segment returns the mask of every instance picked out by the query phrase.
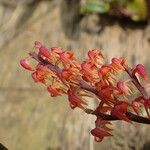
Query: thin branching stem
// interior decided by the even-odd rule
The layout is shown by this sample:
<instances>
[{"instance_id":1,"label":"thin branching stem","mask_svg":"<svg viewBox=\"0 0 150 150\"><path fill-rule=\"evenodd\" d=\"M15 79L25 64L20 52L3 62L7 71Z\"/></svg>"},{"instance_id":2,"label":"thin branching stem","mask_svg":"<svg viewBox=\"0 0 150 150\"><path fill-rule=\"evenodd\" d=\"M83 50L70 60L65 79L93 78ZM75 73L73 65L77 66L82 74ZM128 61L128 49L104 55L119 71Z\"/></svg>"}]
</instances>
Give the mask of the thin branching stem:
<instances>
[{"instance_id":1,"label":"thin branching stem","mask_svg":"<svg viewBox=\"0 0 150 150\"><path fill-rule=\"evenodd\" d=\"M135 86L140 92L142 95L144 99L148 99L149 97L145 89L140 83L137 78L133 73L132 75L132 71L131 68L127 67L129 66L124 65L125 70L128 74L132 80L132 82Z\"/></svg>"}]
</instances>

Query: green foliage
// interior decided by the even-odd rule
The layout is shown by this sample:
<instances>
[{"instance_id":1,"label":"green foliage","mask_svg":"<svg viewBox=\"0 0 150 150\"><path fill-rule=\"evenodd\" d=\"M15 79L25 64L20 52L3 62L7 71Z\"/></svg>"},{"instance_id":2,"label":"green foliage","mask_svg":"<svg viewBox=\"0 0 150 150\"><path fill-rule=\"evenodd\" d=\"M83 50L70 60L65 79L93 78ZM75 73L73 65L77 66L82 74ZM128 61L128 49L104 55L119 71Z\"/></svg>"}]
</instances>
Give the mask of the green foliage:
<instances>
[{"instance_id":1,"label":"green foliage","mask_svg":"<svg viewBox=\"0 0 150 150\"><path fill-rule=\"evenodd\" d=\"M148 18L148 9L146 0L85 0L85 1L81 6L80 13L83 14L90 13L94 13L101 14L106 13L110 14L110 13L117 16L119 15L123 16L128 17L132 20L135 21L146 21Z\"/></svg>"},{"instance_id":2,"label":"green foliage","mask_svg":"<svg viewBox=\"0 0 150 150\"><path fill-rule=\"evenodd\" d=\"M148 19L147 18L148 12L147 5L145 0L132 0L134 1L130 1L127 5L127 9L126 7L127 12L131 15L131 19L135 21L140 21Z\"/></svg>"},{"instance_id":3,"label":"green foliage","mask_svg":"<svg viewBox=\"0 0 150 150\"><path fill-rule=\"evenodd\" d=\"M109 3L106 3L102 1L96 0L87 0L85 4L81 7L80 11L82 14L87 13L101 13L99 14L104 13L105 13L109 11L110 7Z\"/></svg>"}]
</instances>

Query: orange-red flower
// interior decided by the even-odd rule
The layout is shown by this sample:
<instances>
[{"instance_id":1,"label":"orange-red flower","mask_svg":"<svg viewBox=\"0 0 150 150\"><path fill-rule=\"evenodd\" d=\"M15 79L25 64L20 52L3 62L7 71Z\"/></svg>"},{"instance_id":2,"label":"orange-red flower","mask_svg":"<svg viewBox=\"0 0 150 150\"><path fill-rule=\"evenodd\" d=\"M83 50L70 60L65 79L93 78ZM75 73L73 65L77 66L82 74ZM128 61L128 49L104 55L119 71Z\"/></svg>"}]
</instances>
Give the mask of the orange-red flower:
<instances>
[{"instance_id":1,"label":"orange-red flower","mask_svg":"<svg viewBox=\"0 0 150 150\"><path fill-rule=\"evenodd\" d=\"M64 50L60 47L53 47L50 49L46 48L40 41L36 41L34 45L35 52L29 53L31 59L38 61L34 68L28 63L29 58L20 60L20 63L22 67L32 72L32 77L35 82L40 82L45 86L52 97L59 96L63 94L67 94L69 103L72 108L79 108L90 114L94 114L97 118L95 122L95 128L91 130L91 134L95 137L96 141L100 141L104 138L111 135L112 129L107 126L111 125L113 120L123 120L131 123L137 119L138 120L141 116L144 109L147 114L147 118L142 117L142 121L148 118L150 119L150 97L148 93L145 88L148 85L142 85L143 82L140 82L140 80L145 79L144 84L148 78L148 74L144 66L140 64L133 68L130 68L126 63L125 58L112 58L110 65L105 62L105 58L101 51L95 49L88 51L88 57L82 62L78 61L71 50L62 51ZM91 96L92 98L94 94L97 101L96 107L91 109L87 99L84 98ZM129 87L126 81L130 81L135 88L140 92L138 96L131 92ZM128 99L130 95L135 98L132 100ZM127 74L123 77L120 76L120 73ZM143 78L137 78L137 74L141 77Z\"/></svg>"},{"instance_id":2,"label":"orange-red flower","mask_svg":"<svg viewBox=\"0 0 150 150\"><path fill-rule=\"evenodd\" d=\"M50 93L52 97L60 96L62 93L66 93L64 89L60 87L61 88L56 87L52 85L51 85L47 87L48 92Z\"/></svg>"},{"instance_id":3,"label":"orange-red flower","mask_svg":"<svg viewBox=\"0 0 150 150\"><path fill-rule=\"evenodd\" d=\"M118 93L119 92L118 94L122 94L126 97L131 94L128 94L131 92L130 88L127 86L125 81L119 81L120 82L117 82Z\"/></svg>"},{"instance_id":4,"label":"orange-red flower","mask_svg":"<svg viewBox=\"0 0 150 150\"><path fill-rule=\"evenodd\" d=\"M34 43L34 47L39 49L40 48L44 45L40 42L39 41L35 41Z\"/></svg>"},{"instance_id":5,"label":"orange-red flower","mask_svg":"<svg viewBox=\"0 0 150 150\"><path fill-rule=\"evenodd\" d=\"M148 74L145 68L142 64L138 64L134 70L133 72L134 74L137 73L143 78L146 80L148 79Z\"/></svg>"},{"instance_id":6,"label":"orange-red flower","mask_svg":"<svg viewBox=\"0 0 150 150\"><path fill-rule=\"evenodd\" d=\"M61 54L63 51L61 47L53 47L52 46L51 51L58 54Z\"/></svg>"},{"instance_id":7,"label":"orange-red flower","mask_svg":"<svg viewBox=\"0 0 150 150\"><path fill-rule=\"evenodd\" d=\"M50 71L47 67L42 65L38 65L36 68L36 71L32 73L32 77L35 82L40 82L45 83L45 78L46 80L47 76L50 72Z\"/></svg>"},{"instance_id":8,"label":"orange-red flower","mask_svg":"<svg viewBox=\"0 0 150 150\"><path fill-rule=\"evenodd\" d=\"M126 113L128 108L130 105L129 103L122 101L117 101L114 106L114 107L111 112L112 114L113 115L114 115L121 119L122 120L124 120L128 122L131 122L128 118L125 113Z\"/></svg>"},{"instance_id":9,"label":"orange-red flower","mask_svg":"<svg viewBox=\"0 0 150 150\"><path fill-rule=\"evenodd\" d=\"M108 132L98 128L95 128L91 130L91 134L95 137L97 137L94 139L98 142L102 141L103 138L107 136L113 136Z\"/></svg>"},{"instance_id":10,"label":"orange-red flower","mask_svg":"<svg viewBox=\"0 0 150 150\"><path fill-rule=\"evenodd\" d=\"M123 64L125 63L125 59L123 58L118 59L116 58L112 58L112 63L111 64L112 68L116 71L120 70L124 70Z\"/></svg>"},{"instance_id":11,"label":"orange-red flower","mask_svg":"<svg viewBox=\"0 0 150 150\"><path fill-rule=\"evenodd\" d=\"M87 105L86 102L84 102L80 96L81 95L76 93L78 92L76 90L78 89L74 88L70 88L72 89L69 89L67 93L68 95L68 99L70 103L71 108L73 108L73 109L77 107L82 108L80 109L84 109L84 105Z\"/></svg>"},{"instance_id":12,"label":"orange-red flower","mask_svg":"<svg viewBox=\"0 0 150 150\"><path fill-rule=\"evenodd\" d=\"M51 62L53 62L53 58L48 49L42 46L39 48L39 54L38 52L39 56L45 57Z\"/></svg>"},{"instance_id":13,"label":"orange-red flower","mask_svg":"<svg viewBox=\"0 0 150 150\"><path fill-rule=\"evenodd\" d=\"M34 70L29 64L28 60L27 59L24 59L20 60L20 63L22 67L30 71L34 71Z\"/></svg>"}]
</instances>

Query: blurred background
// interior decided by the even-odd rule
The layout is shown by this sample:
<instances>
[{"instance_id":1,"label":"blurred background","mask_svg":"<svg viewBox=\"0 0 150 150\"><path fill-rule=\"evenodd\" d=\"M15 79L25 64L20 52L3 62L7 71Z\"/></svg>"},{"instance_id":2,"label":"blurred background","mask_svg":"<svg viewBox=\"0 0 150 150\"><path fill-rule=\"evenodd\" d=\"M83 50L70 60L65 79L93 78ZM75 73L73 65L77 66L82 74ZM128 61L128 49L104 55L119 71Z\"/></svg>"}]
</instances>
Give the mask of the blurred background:
<instances>
[{"instance_id":1,"label":"blurred background","mask_svg":"<svg viewBox=\"0 0 150 150\"><path fill-rule=\"evenodd\" d=\"M90 130L94 127L94 116L87 115L78 109L72 111L68 104L67 97L61 97L51 98L49 94L43 86L34 83L30 77L30 73L21 68L19 64L20 59L25 58L27 54L33 47L33 43L37 40L43 42L47 47L60 46L64 48L73 50L78 59L82 60L88 50L96 48L101 49L109 59L113 57L126 57L130 65L134 65L138 63L144 64L150 73L150 0L0 0L0 89L0 142L11 150L96 150L150 150L150 126L146 125L138 124L131 125L124 122L116 122L113 124L114 136L103 140L101 143L95 143L93 138L90 134Z\"/></svg>"}]
</instances>

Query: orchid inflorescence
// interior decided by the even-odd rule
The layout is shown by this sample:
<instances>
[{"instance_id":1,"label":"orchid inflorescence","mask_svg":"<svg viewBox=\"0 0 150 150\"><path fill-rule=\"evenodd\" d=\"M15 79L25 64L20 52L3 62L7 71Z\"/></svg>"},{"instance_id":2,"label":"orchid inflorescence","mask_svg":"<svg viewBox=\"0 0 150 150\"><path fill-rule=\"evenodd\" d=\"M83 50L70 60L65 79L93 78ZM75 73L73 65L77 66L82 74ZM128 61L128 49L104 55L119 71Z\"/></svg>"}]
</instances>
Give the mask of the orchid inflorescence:
<instances>
[{"instance_id":1,"label":"orchid inflorescence","mask_svg":"<svg viewBox=\"0 0 150 150\"><path fill-rule=\"evenodd\" d=\"M74 55L74 53L70 50L63 51L62 47L57 47L47 48L40 42L36 41L34 47L35 51L29 52L29 57L20 61L21 66L26 69L32 72L32 77L34 81L44 84L52 97L60 96L65 93L68 97L69 104L72 109L77 108L77 107L81 109L85 112L96 116L95 128L91 130L91 134L94 136L96 141L101 141L105 137L112 135L112 130L109 126L111 125L113 120L123 120L130 123L135 122L150 124L150 98L148 94L147 90L149 86L148 82L149 80L148 74L143 65L139 64L132 68L128 66L124 58L112 58L111 63L106 63L106 59L100 50L95 49L88 51L87 57L81 64ZM89 108L90 106L88 103L88 97L94 97L95 95L96 101L96 108ZM29 65L29 61L33 59L37 62L36 66ZM147 115L143 116L145 110L146 114Z\"/></svg>"}]
</instances>

